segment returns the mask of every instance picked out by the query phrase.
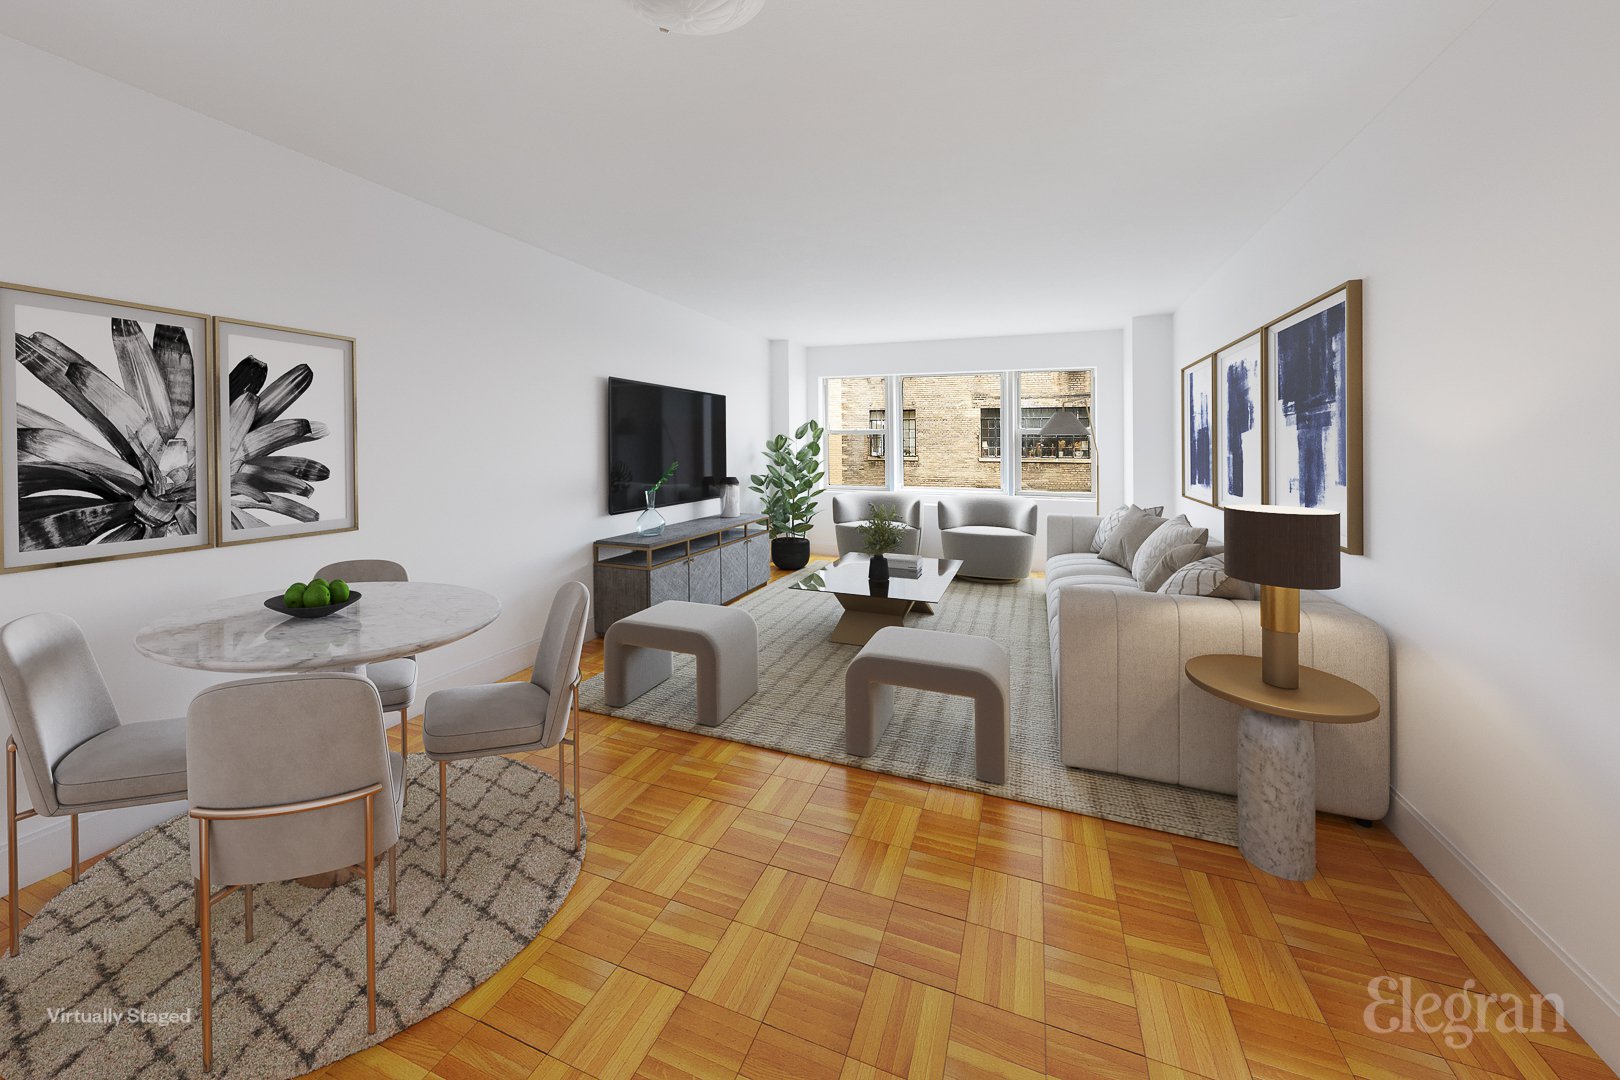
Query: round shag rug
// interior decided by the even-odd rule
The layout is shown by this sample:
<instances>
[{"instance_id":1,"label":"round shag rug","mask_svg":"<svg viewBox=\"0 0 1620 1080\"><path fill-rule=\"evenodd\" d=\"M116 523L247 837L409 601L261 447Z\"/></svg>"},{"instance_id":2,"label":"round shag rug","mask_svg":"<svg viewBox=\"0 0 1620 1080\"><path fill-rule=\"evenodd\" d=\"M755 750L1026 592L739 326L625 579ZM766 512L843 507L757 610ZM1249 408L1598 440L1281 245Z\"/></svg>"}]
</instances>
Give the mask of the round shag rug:
<instances>
[{"instance_id":1,"label":"round shag rug","mask_svg":"<svg viewBox=\"0 0 1620 1080\"><path fill-rule=\"evenodd\" d=\"M556 777L514 760L494 758L450 764L449 878L438 879L437 767L419 754L406 764L407 794L399 860L398 913L387 916L387 861L380 860L376 876L377 1033L366 1032L363 880L332 889L310 889L292 882L255 887L255 941L244 942L241 892L214 906L213 1077L272 1080L299 1075L373 1045L450 1004L492 975L534 939L574 886L585 851L573 852L573 799L559 803ZM105 1080L112 1077L201 1077L200 938L193 924L193 892L184 816L151 828L103 859L47 904L23 931L19 957L0 956L0 1075L9 1080Z\"/></svg>"}]
</instances>

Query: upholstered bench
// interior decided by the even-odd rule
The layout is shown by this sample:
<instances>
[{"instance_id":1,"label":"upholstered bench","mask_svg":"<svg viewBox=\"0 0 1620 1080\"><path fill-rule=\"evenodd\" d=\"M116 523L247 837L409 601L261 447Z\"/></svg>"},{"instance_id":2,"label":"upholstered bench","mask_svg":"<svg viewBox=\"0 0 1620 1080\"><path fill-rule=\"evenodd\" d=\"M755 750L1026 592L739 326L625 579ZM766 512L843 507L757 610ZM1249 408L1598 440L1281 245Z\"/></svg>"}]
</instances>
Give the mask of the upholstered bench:
<instances>
[{"instance_id":1,"label":"upholstered bench","mask_svg":"<svg viewBox=\"0 0 1620 1080\"><path fill-rule=\"evenodd\" d=\"M666 601L614 622L606 632L604 648L604 701L611 708L627 705L671 677L674 652L692 654L697 661L697 721L704 726L718 726L758 690L758 629L753 617L739 608L680 601Z\"/></svg>"},{"instance_id":2,"label":"upholstered bench","mask_svg":"<svg viewBox=\"0 0 1620 1080\"><path fill-rule=\"evenodd\" d=\"M974 703L975 775L984 783L1005 784L1010 746L1010 663L1007 651L989 638L902 627L886 627L876 632L851 663L846 672L846 749L852 756L871 757L893 716L894 686L973 698Z\"/></svg>"}]
</instances>

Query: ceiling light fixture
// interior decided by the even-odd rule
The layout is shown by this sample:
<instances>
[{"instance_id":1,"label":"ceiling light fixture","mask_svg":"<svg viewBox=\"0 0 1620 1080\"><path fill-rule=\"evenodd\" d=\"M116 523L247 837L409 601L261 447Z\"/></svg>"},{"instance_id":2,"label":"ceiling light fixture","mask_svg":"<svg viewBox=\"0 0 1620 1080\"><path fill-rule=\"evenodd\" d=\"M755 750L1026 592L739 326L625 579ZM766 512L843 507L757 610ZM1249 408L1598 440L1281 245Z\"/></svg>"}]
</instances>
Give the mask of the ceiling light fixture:
<instances>
[{"instance_id":1,"label":"ceiling light fixture","mask_svg":"<svg viewBox=\"0 0 1620 1080\"><path fill-rule=\"evenodd\" d=\"M634 7L643 18L655 25L663 32L699 36L722 34L738 29L754 18L762 8L764 0L632 0Z\"/></svg>"}]
</instances>

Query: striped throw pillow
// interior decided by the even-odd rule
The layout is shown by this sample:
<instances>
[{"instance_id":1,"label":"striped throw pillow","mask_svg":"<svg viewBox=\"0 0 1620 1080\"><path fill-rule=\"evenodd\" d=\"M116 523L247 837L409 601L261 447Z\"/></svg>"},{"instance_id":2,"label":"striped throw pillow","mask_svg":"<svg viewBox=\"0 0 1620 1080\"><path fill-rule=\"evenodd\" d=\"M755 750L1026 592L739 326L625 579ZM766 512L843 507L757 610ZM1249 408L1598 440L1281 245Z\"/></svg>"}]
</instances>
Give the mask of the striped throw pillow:
<instances>
[{"instance_id":1,"label":"striped throw pillow","mask_svg":"<svg viewBox=\"0 0 1620 1080\"><path fill-rule=\"evenodd\" d=\"M1253 584L1229 576L1225 571L1224 555L1214 555L1191 563L1174 572L1157 591L1161 594L1212 597L1239 600L1253 600L1257 598L1257 589Z\"/></svg>"},{"instance_id":2,"label":"striped throw pillow","mask_svg":"<svg viewBox=\"0 0 1620 1080\"><path fill-rule=\"evenodd\" d=\"M1092 542L1091 551L1100 554L1105 544L1129 511L1136 509L1153 516L1163 516L1163 506L1143 508L1126 505L1117 509L1105 517L1099 525Z\"/></svg>"}]
</instances>

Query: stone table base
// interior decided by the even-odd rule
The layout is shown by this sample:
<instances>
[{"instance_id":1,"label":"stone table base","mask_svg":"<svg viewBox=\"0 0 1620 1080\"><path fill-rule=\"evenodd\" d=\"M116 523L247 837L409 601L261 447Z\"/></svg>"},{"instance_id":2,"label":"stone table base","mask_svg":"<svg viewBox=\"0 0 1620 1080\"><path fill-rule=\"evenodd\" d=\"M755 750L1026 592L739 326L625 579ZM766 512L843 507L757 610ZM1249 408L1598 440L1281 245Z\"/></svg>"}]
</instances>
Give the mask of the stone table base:
<instances>
[{"instance_id":1,"label":"stone table base","mask_svg":"<svg viewBox=\"0 0 1620 1080\"><path fill-rule=\"evenodd\" d=\"M1238 829L1240 850L1248 861L1273 876L1302 882L1315 876L1315 792L1316 768L1313 724L1279 717L1252 710L1244 710L1240 717L1238 757Z\"/></svg>"}]
</instances>

